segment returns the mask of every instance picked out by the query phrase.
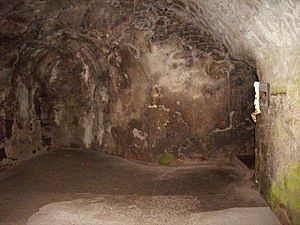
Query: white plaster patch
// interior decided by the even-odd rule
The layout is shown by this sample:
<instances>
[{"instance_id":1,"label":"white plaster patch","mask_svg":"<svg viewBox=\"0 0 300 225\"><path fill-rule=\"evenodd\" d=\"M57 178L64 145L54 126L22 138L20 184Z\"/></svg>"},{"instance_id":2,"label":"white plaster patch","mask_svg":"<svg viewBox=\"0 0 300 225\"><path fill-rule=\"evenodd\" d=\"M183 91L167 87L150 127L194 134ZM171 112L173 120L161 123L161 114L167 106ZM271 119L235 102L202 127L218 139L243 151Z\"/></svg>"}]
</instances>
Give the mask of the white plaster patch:
<instances>
[{"instance_id":1,"label":"white plaster patch","mask_svg":"<svg viewBox=\"0 0 300 225\"><path fill-rule=\"evenodd\" d=\"M103 102L108 102L109 100L109 96L108 91L106 87L101 87L100 90L100 94Z\"/></svg>"},{"instance_id":2,"label":"white plaster patch","mask_svg":"<svg viewBox=\"0 0 300 225\"><path fill-rule=\"evenodd\" d=\"M209 134L209 135L217 133L225 132L232 129L233 127L233 117L235 113L233 110L231 113L230 111L230 125L227 127L223 129L220 129L218 128L210 133Z\"/></svg>"},{"instance_id":3,"label":"white plaster patch","mask_svg":"<svg viewBox=\"0 0 300 225\"><path fill-rule=\"evenodd\" d=\"M187 56L183 49L178 49L178 46L175 44L170 44L165 46L157 45L153 45L152 49L150 54L146 54L143 57L145 61L145 65L148 65L148 69L155 82L158 87L166 88L170 91L174 93L182 93L191 96L195 96L199 94L199 90L201 86L209 81L205 70L207 62L196 57L191 54L191 56ZM193 57L193 66L188 66L189 57Z\"/></svg>"},{"instance_id":4,"label":"white plaster patch","mask_svg":"<svg viewBox=\"0 0 300 225\"><path fill-rule=\"evenodd\" d=\"M148 136L148 134L143 132L144 131L137 130L139 129L134 128L132 131L133 134L135 138L137 138L144 141Z\"/></svg>"},{"instance_id":5,"label":"white plaster patch","mask_svg":"<svg viewBox=\"0 0 300 225\"><path fill-rule=\"evenodd\" d=\"M21 78L18 78L18 82L17 80L18 86L16 92L16 93L18 104L20 115L23 119L27 120L29 117L29 109L30 109L28 97L28 91L26 87L22 81L21 82Z\"/></svg>"},{"instance_id":6,"label":"white plaster patch","mask_svg":"<svg viewBox=\"0 0 300 225\"><path fill-rule=\"evenodd\" d=\"M55 105L53 110L54 116L54 121L56 125L60 125L61 121L63 120L63 116L65 109L64 110L64 105L62 104L59 104Z\"/></svg>"},{"instance_id":7,"label":"white plaster patch","mask_svg":"<svg viewBox=\"0 0 300 225\"><path fill-rule=\"evenodd\" d=\"M90 77L90 73L89 66L85 64L84 63L83 70L83 71L81 75L83 78L85 82L86 83L87 83Z\"/></svg>"},{"instance_id":8,"label":"white plaster patch","mask_svg":"<svg viewBox=\"0 0 300 225\"><path fill-rule=\"evenodd\" d=\"M86 148L90 148L94 139L94 134L93 130L94 126L94 122L93 113L91 113L87 115L83 118L83 123L82 125L84 129L84 134L83 141L84 145Z\"/></svg>"},{"instance_id":9,"label":"white plaster patch","mask_svg":"<svg viewBox=\"0 0 300 225\"><path fill-rule=\"evenodd\" d=\"M98 125L97 138L99 146L101 146L103 141L104 131L104 116L102 111L100 108L98 115L98 123L99 123Z\"/></svg>"},{"instance_id":10,"label":"white plaster patch","mask_svg":"<svg viewBox=\"0 0 300 225\"><path fill-rule=\"evenodd\" d=\"M58 71L59 73L58 68L58 66L60 62L58 60L52 69L51 74L49 81L51 85L56 80L58 76Z\"/></svg>"}]
</instances>

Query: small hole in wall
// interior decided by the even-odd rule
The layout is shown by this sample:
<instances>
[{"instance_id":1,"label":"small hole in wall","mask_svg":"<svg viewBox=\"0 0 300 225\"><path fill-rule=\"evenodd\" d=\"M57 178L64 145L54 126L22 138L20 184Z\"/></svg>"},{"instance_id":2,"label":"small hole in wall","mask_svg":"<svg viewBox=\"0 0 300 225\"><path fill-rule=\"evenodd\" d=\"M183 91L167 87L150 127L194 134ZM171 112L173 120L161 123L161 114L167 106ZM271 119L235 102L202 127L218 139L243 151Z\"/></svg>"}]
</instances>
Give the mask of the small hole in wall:
<instances>
[{"instance_id":1,"label":"small hole in wall","mask_svg":"<svg viewBox=\"0 0 300 225\"><path fill-rule=\"evenodd\" d=\"M1 161L6 158L7 158L6 153L4 148L0 148L0 161Z\"/></svg>"},{"instance_id":2,"label":"small hole in wall","mask_svg":"<svg viewBox=\"0 0 300 225\"><path fill-rule=\"evenodd\" d=\"M245 165L246 165L248 169L254 170L255 168L255 154L250 154L252 155L238 155L237 158Z\"/></svg>"},{"instance_id":3,"label":"small hole in wall","mask_svg":"<svg viewBox=\"0 0 300 225\"><path fill-rule=\"evenodd\" d=\"M268 107L269 106L270 96L270 87L269 83L263 82L261 82L259 88L259 100L260 106L264 107Z\"/></svg>"}]
</instances>

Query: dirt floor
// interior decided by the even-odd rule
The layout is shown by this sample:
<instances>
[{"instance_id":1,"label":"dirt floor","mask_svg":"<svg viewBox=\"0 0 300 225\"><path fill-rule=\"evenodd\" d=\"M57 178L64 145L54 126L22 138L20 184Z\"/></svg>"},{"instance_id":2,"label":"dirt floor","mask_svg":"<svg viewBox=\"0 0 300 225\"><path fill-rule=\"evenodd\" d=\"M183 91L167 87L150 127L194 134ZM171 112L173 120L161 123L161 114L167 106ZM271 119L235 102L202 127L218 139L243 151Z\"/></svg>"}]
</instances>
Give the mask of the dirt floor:
<instances>
[{"instance_id":1,"label":"dirt floor","mask_svg":"<svg viewBox=\"0 0 300 225\"><path fill-rule=\"evenodd\" d=\"M162 166L130 161L89 151L69 150L61 150L37 157L14 168L0 173L0 225L103 225L164 224L181 225L187 224L212 225L279 225L278 221L254 187L247 173L232 163L210 162L177 166Z\"/></svg>"}]
</instances>

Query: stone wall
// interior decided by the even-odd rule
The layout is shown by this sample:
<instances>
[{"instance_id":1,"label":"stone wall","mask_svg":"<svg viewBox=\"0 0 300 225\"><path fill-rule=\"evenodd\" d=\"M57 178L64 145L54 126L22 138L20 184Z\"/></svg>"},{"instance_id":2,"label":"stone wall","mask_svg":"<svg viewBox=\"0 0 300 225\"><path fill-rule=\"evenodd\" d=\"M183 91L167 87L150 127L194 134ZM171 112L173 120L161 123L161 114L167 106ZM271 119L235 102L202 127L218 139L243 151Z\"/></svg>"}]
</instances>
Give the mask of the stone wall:
<instances>
[{"instance_id":1,"label":"stone wall","mask_svg":"<svg viewBox=\"0 0 300 225\"><path fill-rule=\"evenodd\" d=\"M35 2L1 1L1 26L1 44L1 103L0 136L2 164L10 165L14 162L31 157L37 153L64 147L89 148L100 149L111 154L142 160L157 161L166 154L171 154L176 158L205 158L219 155L248 154L254 150L254 127L250 120L253 97L252 83L255 79L255 70L243 62L232 58L224 45L214 37L204 23L195 25L188 17L181 17L178 13L179 2L139 1L53 1Z\"/></svg>"},{"instance_id":2,"label":"stone wall","mask_svg":"<svg viewBox=\"0 0 300 225\"><path fill-rule=\"evenodd\" d=\"M138 0L84 0L57 0L40 1L0 0L0 153L1 165L31 157L34 153L64 146L100 148L110 153L127 157L154 161L167 151L179 157L188 157L192 155L210 155L221 150L226 154L250 152L253 146L254 129L248 117L251 110L253 70L241 60L257 68L259 80L271 83L271 106L263 110L258 122L257 135L257 178L262 191L278 214L289 217L293 224L299 224L299 175L299 79L300 3L295 0L220 0L168 0L164 1Z\"/></svg>"},{"instance_id":3,"label":"stone wall","mask_svg":"<svg viewBox=\"0 0 300 225\"><path fill-rule=\"evenodd\" d=\"M3 138L4 160L9 163L13 160L26 159L37 153L61 147L72 147L91 148L97 146L101 146L104 126L103 110L108 102L109 68L101 51L104 46L102 39L95 41L95 34L83 33L71 30L57 31L54 36L48 36L40 40L36 40L25 43L29 46L34 46L34 48L25 48L19 55L18 62L12 72L11 85L3 102L3 120L5 124L2 128Z\"/></svg>"},{"instance_id":4,"label":"stone wall","mask_svg":"<svg viewBox=\"0 0 300 225\"><path fill-rule=\"evenodd\" d=\"M126 48L122 54L126 55L126 61L121 63L122 73L126 79L118 79L123 81L114 88L117 92L116 98L110 104L110 114L111 128L113 139L118 140L119 153L127 157L142 159L148 159L156 161L159 156L170 152L177 157L192 157L197 154L206 157L221 153L229 156L233 154L252 154L254 147L254 126L248 117L253 109L252 102L253 94L252 85L255 78L253 69L240 62L234 62L229 58L215 61L208 55L201 56L197 50L186 50L180 46L179 40L168 40L161 43L151 45L151 50L145 50L140 58L136 59ZM115 145L111 145L112 151L114 151ZM109 149L109 143L105 149Z\"/></svg>"},{"instance_id":5,"label":"stone wall","mask_svg":"<svg viewBox=\"0 0 300 225\"><path fill-rule=\"evenodd\" d=\"M300 224L300 171L300 131L299 127L300 123L299 106L299 75L291 73L289 82L278 87L273 86L271 98L271 105L267 108L263 108L262 113L258 120L256 139L257 157L256 167L257 169L256 174L260 189L272 208L284 224Z\"/></svg>"},{"instance_id":6,"label":"stone wall","mask_svg":"<svg viewBox=\"0 0 300 225\"><path fill-rule=\"evenodd\" d=\"M182 15L190 14L193 19L205 24L215 33L217 38L227 45L230 53L235 57L246 61L257 68L260 81L270 83L272 92L270 107L262 109L262 115L258 117L256 134L257 162L257 180L262 192L272 207L284 224L300 224L299 189L300 183L299 176L300 154L299 142L300 138L299 129L299 73L300 57L299 52L300 30L300 2L295 0L283 1L263 0L226 1L200 0L185 1L181 8Z\"/></svg>"}]
</instances>

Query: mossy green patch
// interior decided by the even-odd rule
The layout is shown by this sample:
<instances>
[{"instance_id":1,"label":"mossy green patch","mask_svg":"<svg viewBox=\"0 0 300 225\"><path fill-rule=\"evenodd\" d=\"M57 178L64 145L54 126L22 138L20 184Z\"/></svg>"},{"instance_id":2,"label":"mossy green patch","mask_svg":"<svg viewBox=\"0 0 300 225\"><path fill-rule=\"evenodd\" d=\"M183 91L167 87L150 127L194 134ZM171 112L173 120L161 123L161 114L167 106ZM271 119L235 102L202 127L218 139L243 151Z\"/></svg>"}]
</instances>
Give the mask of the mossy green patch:
<instances>
[{"instance_id":1,"label":"mossy green patch","mask_svg":"<svg viewBox=\"0 0 300 225\"><path fill-rule=\"evenodd\" d=\"M296 76L289 80L287 87L287 94L293 101L294 105L296 108L296 109L300 110L300 75L296 75Z\"/></svg>"},{"instance_id":2,"label":"mossy green patch","mask_svg":"<svg viewBox=\"0 0 300 225\"><path fill-rule=\"evenodd\" d=\"M287 87L285 86L273 86L271 90L272 95L286 94L287 92Z\"/></svg>"},{"instance_id":3,"label":"mossy green patch","mask_svg":"<svg viewBox=\"0 0 300 225\"><path fill-rule=\"evenodd\" d=\"M300 55L300 47L297 47L295 50L296 55Z\"/></svg>"},{"instance_id":4,"label":"mossy green patch","mask_svg":"<svg viewBox=\"0 0 300 225\"><path fill-rule=\"evenodd\" d=\"M293 125L292 127L293 122L294 124L296 120L292 113L290 115L288 111L287 113L283 114L284 113L279 113L277 114L275 119L274 120L274 124L272 128L272 136L277 143L284 143L286 137L293 138L297 137L297 133L295 133L295 130Z\"/></svg>"},{"instance_id":5,"label":"mossy green patch","mask_svg":"<svg viewBox=\"0 0 300 225\"><path fill-rule=\"evenodd\" d=\"M279 204L284 206L287 210L293 222L293 224L298 225L300 224L300 165L297 163L291 163L286 173L278 174L277 179L272 181L271 188L268 197L269 203L274 210Z\"/></svg>"},{"instance_id":6,"label":"mossy green patch","mask_svg":"<svg viewBox=\"0 0 300 225\"><path fill-rule=\"evenodd\" d=\"M164 165L169 165L176 159L174 155L169 153L167 153L163 155L159 160L159 164Z\"/></svg>"},{"instance_id":7,"label":"mossy green patch","mask_svg":"<svg viewBox=\"0 0 300 225\"><path fill-rule=\"evenodd\" d=\"M288 205L288 198L282 185L278 184L279 183L272 182L270 193L268 197L269 198L269 202L273 210L274 209L275 209L278 204Z\"/></svg>"},{"instance_id":8,"label":"mossy green patch","mask_svg":"<svg viewBox=\"0 0 300 225\"><path fill-rule=\"evenodd\" d=\"M275 140L279 140L282 136L282 132L284 125L284 121L283 123L282 118L278 117L276 117L274 121L274 125L272 129L272 135Z\"/></svg>"},{"instance_id":9,"label":"mossy green patch","mask_svg":"<svg viewBox=\"0 0 300 225\"><path fill-rule=\"evenodd\" d=\"M292 117L286 116L285 121L288 125L291 125L295 119L296 118Z\"/></svg>"}]
</instances>

